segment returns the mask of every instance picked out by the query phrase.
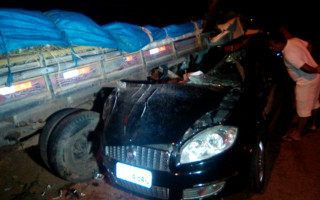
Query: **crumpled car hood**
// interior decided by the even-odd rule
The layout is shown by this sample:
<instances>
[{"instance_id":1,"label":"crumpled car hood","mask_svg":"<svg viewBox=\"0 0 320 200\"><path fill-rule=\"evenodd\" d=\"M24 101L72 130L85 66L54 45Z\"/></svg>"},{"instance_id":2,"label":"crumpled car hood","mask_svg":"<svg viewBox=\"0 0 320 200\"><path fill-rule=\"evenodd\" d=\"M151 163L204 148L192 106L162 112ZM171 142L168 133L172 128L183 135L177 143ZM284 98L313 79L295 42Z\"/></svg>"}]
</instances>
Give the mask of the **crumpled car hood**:
<instances>
[{"instance_id":1,"label":"crumpled car hood","mask_svg":"<svg viewBox=\"0 0 320 200\"><path fill-rule=\"evenodd\" d=\"M109 110L105 109L104 113L107 117L106 123L104 129L104 145L138 145L161 144L169 144L179 142L188 128L198 119L207 112L217 108L228 90L224 88L205 86L170 84L128 84L124 87L119 87L114 101L109 103L114 105L109 105Z\"/></svg>"}]
</instances>

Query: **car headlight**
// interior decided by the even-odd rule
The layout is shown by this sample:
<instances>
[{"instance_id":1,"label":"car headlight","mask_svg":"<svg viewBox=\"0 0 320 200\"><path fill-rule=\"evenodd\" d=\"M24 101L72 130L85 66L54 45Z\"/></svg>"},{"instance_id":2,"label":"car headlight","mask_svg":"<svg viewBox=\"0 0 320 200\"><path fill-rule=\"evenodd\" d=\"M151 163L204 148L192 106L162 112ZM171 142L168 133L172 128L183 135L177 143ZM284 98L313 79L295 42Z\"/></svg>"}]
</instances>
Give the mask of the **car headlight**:
<instances>
[{"instance_id":1,"label":"car headlight","mask_svg":"<svg viewBox=\"0 0 320 200\"><path fill-rule=\"evenodd\" d=\"M218 154L226 150L231 147L235 140L237 135L238 129L232 126L227 126L220 125L208 128L200 132L187 141L182 147L180 151L181 156L180 161L181 164L194 162L203 160L209 158Z\"/></svg>"}]
</instances>

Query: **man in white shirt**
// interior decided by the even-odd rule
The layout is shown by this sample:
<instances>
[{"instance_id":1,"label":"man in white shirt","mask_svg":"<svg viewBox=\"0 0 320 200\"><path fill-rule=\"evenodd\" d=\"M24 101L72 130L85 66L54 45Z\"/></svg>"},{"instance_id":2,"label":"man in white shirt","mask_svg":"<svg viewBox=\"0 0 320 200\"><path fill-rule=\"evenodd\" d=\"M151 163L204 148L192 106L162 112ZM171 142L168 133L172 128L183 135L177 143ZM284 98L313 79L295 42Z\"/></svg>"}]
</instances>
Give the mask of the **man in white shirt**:
<instances>
[{"instance_id":1,"label":"man in white shirt","mask_svg":"<svg viewBox=\"0 0 320 200\"><path fill-rule=\"evenodd\" d=\"M273 33L275 34L270 34L269 47L272 51L282 53L284 62L287 68L288 73L293 80L294 80L296 84L295 89L296 109L298 117L298 124L296 130L284 136L283 139L286 141L297 141L301 140L302 132L306 125L310 117L312 116L312 124L311 129L316 130L315 121L317 114L318 109L320 106L319 100L320 82L320 66L316 63L311 54L309 48L309 44L308 42L298 38L294 38L287 39L280 33Z\"/></svg>"}]
</instances>

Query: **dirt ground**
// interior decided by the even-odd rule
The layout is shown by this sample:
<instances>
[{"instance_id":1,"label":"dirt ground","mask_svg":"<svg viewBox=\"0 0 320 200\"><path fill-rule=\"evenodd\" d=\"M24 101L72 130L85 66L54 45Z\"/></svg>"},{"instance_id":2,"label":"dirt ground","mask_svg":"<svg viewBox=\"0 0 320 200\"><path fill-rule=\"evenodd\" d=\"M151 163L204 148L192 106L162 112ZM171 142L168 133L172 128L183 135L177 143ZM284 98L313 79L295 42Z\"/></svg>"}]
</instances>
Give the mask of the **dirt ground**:
<instances>
[{"instance_id":1,"label":"dirt ground","mask_svg":"<svg viewBox=\"0 0 320 200\"><path fill-rule=\"evenodd\" d=\"M142 200L144 199L120 190L111 185L101 177L92 180L84 183L74 184L59 178L52 174L45 166L40 157L38 146L28 146L28 144L22 144L0 148L0 200L57 200L78 199L95 200L99 199L108 200ZM320 200L320 158L320 128L317 132L311 133L307 133L300 142L282 142L278 140L273 143L270 154L272 164L270 169L271 176L266 191L262 194L258 194L248 197L242 194L238 194L222 199L225 200L236 200L240 199L255 200Z\"/></svg>"}]
</instances>

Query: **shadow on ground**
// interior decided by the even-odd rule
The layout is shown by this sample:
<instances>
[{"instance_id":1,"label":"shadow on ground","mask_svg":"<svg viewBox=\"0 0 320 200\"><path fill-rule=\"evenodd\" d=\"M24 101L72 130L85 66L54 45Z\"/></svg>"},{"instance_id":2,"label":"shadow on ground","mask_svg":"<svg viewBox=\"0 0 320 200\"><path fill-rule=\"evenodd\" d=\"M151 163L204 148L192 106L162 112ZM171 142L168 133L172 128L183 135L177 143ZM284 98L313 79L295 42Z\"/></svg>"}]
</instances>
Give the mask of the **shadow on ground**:
<instances>
[{"instance_id":1,"label":"shadow on ground","mask_svg":"<svg viewBox=\"0 0 320 200\"><path fill-rule=\"evenodd\" d=\"M58 191L63 188L67 187L70 183L52 174L45 166L41 159L38 146L32 146L23 150L19 144L11 146L1 147L0 152L0 195L2 200L27 200L50 199L55 196L59 195Z\"/></svg>"}]
</instances>

